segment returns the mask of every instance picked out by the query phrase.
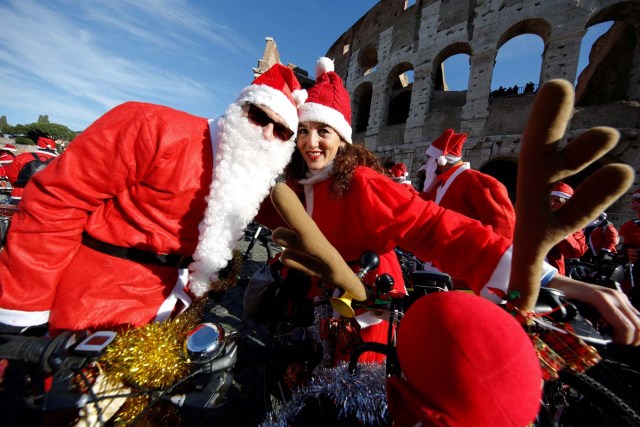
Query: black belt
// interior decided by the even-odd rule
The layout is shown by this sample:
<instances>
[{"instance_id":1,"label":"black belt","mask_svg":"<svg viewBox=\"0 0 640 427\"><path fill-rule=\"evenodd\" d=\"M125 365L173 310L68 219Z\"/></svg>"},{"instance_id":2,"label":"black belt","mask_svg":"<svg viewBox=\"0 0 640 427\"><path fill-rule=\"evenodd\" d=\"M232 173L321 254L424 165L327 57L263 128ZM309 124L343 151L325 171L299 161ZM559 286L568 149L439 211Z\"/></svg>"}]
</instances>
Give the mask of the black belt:
<instances>
[{"instance_id":1,"label":"black belt","mask_svg":"<svg viewBox=\"0 0 640 427\"><path fill-rule=\"evenodd\" d=\"M180 268L187 268L189 264L194 260L189 256L183 256L175 254L156 254L152 252L134 248L130 248L113 245L96 239L83 232L82 239L83 245L102 253L140 263L148 264L167 267Z\"/></svg>"}]
</instances>

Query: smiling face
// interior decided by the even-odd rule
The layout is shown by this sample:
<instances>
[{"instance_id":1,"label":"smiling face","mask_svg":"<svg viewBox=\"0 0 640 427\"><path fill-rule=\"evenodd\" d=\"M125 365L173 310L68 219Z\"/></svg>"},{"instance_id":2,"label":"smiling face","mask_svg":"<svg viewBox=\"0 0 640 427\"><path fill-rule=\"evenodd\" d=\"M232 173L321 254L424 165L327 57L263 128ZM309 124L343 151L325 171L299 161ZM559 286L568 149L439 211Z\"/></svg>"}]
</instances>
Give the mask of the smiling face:
<instances>
[{"instance_id":1,"label":"smiling face","mask_svg":"<svg viewBox=\"0 0 640 427\"><path fill-rule=\"evenodd\" d=\"M331 127L325 124L317 122L303 122L298 125L297 140L297 146L303 157L310 171L318 171L322 169L332 162L336 155L339 148L345 144L341 139L337 132Z\"/></svg>"}]
</instances>

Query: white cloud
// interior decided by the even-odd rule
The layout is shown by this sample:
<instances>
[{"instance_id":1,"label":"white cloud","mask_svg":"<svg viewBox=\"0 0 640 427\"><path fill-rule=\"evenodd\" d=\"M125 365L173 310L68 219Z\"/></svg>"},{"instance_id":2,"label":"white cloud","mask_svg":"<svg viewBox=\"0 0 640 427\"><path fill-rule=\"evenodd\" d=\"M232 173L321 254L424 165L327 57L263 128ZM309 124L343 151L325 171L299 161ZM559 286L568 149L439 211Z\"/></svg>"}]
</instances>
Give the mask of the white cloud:
<instances>
[{"instance_id":1,"label":"white cloud","mask_svg":"<svg viewBox=\"0 0 640 427\"><path fill-rule=\"evenodd\" d=\"M190 55L189 60L205 70L220 66L220 60L206 55L197 55L198 51L215 50L215 46L227 51L226 55L249 50L248 44L226 27L205 21L196 11L184 4L167 6L162 2L143 0L99 2L95 1L69 2L69 10L63 2L38 2L31 0L11 0L0 5L0 108L0 116L14 110L19 117L8 117L9 123L29 123L37 118L39 114L48 114L51 120L79 130L83 128L108 109L124 101L137 100L170 104L175 98L189 98L199 102L216 99L215 94L227 92L223 83L199 82L181 72L181 67L163 67L163 61L171 61L169 53ZM120 43L123 37L134 43Z\"/></svg>"}]
</instances>

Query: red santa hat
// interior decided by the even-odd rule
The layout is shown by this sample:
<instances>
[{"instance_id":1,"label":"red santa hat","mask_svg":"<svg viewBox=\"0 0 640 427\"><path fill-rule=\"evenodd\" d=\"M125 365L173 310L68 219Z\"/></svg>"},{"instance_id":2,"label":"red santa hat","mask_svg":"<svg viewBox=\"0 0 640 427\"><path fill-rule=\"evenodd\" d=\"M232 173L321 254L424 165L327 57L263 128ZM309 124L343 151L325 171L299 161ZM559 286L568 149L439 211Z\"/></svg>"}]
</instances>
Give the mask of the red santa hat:
<instances>
[{"instance_id":1,"label":"red santa hat","mask_svg":"<svg viewBox=\"0 0 640 427\"><path fill-rule=\"evenodd\" d=\"M396 163L390 170L391 173L393 178L400 179L408 176L408 174L406 166L404 163Z\"/></svg>"},{"instance_id":2,"label":"red santa hat","mask_svg":"<svg viewBox=\"0 0 640 427\"><path fill-rule=\"evenodd\" d=\"M352 143L351 112L350 97L339 75L334 72L334 64L332 60L326 57L322 57L318 59L315 70L316 76L316 82L314 86L308 90L308 97L305 103L299 108L299 118L300 122L317 122L326 124L330 126L348 143Z\"/></svg>"},{"instance_id":3,"label":"red santa hat","mask_svg":"<svg viewBox=\"0 0 640 427\"><path fill-rule=\"evenodd\" d=\"M40 149L56 150L56 146L55 141L49 138L43 137L39 137L36 146Z\"/></svg>"},{"instance_id":4,"label":"red santa hat","mask_svg":"<svg viewBox=\"0 0 640 427\"><path fill-rule=\"evenodd\" d=\"M415 302L406 313L398 329L397 342L397 354L404 378L390 377L387 381L388 404L395 426L413 426L420 422L426 426L524 426L533 421L538 413L543 381L541 368L531 340L517 320L500 307L478 296L461 292L445 292L427 295Z\"/></svg>"},{"instance_id":5,"label":"red santa hat","mask_svg":"<svg viewBox=\"0 0 640 427\"><path fill-rule=\"evenodd\" d=\"M301 87L292 70L289 68L280 64L275 64L270 68L254 80L252 84L244 89L237 99L236 103L250 103L256 105L262 105L266 106L280 116L291 130L296 131L298 126L298 113L297 108L304 103L307 95L305 90Z\"/></svg>"},{"instance_id":6,"label":"red santa hat","mask_svg":"<svg viewBox=\"0 0 640 427\"><path fill-rule=\"evenodd\" d=\"M467 138L467 134L456 134L453 129L446 129L437 139L433 141L426 151L426 154L437 159L439 165L443 165L448 162L453 163L459 161L462 155L462 146Z\"/></svg>"},{"instance_id":7,"label":"red santa hat","mask_svg":"<svg viewBox=\"0 0 640 427\"><path fill-rule=\"evenodd\" d=\"M8 151L14 153L18 152L17 151L15 146L10 144L5 144L2 150Z\"/></svg>"},{"instance_id":8,"label":"red santa hat","mask_svg":"<svg viewBox=\"0 0 640 427\"><path fill-rule=\"evenodd\" d=\"M574 193L574 191L572 187L567 184L562 182L559 182L555 184L554 185L551 192L551 196L561 197L562 198L567 199L571 198Z\"/></svg>"}]
</instances>

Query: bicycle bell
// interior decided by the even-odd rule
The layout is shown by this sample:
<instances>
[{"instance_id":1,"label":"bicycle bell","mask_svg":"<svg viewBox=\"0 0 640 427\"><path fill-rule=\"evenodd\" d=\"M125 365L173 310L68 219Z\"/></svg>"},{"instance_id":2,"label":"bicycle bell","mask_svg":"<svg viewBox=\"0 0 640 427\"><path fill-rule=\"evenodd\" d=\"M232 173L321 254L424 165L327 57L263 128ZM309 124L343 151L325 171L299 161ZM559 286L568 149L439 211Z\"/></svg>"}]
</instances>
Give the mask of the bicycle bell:
<instances>
[{"instance_id":1,"label":"bicycle bell","mask_svg":"<svg viewBox=\"0 0 640 427\"><path fill-rule=\"evenodd\" d=\"M214 359L224 350L225 345L225 332L222 326L216 323L202 323L191 330L188 334L184 344L184 351L191 361L199 364L206 363Z\"/></svg>"}]
</instances>

